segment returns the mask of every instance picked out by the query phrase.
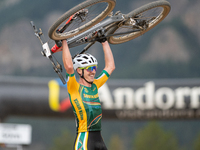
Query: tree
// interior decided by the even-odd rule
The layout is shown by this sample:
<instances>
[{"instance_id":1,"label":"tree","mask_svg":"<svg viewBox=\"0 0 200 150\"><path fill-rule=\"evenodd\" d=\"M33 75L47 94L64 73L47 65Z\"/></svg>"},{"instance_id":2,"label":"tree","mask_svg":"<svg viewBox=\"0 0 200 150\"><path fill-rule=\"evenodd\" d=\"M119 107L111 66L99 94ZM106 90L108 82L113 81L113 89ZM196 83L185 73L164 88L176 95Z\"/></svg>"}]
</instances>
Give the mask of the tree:
<instances>
[{"instance_id":1,"label":"tree","mask_svg":"<svg viewBox=\"0 0 200 150\"><path fill-rule=\"evenodd\" d=\"M136 135L136 137L134 140L134 149L141 150L162 150L178 150L178 143L176 138L172 133L164 131L159 125L159 124L155 122L151 122L147 124L147 126L143 129L139 130Z\"/></svg>"},{"instance_id":2,"label":"tree","mask_svg":"<svg viewBox=\"0 0 200 150\"><path fill-rule=\"evenodd\" d=\"M119 137L120 136L116 134L112 136L111 137L109 144L109 148L107 149L112 150L124 150L124 147L122 139Z\"/></svg>"},{"instance_id":3,"label":"tree","mask_svg":"<svg viewBox=\"0 0 200 150\"><path fill-rule=\"evenodd\" d=\"M200 139L200 132L197 138L194 143L194 150L200 150L200 141L199 143Z\"/></svg>"},{"instance_id":4,"label":"tree","mask_svg":"<svg viewBox=\"0 0 200 150\"><path fill-rule=\"evenodd\" d=\"M63 131L61 136L55 138L53 144L52 148L50 149L53 150L60 150L69 149L73 149L74 139L75 139L73 135L72 137L72 134L67 130L65 130Z\"/></svg>"}]
</instances>

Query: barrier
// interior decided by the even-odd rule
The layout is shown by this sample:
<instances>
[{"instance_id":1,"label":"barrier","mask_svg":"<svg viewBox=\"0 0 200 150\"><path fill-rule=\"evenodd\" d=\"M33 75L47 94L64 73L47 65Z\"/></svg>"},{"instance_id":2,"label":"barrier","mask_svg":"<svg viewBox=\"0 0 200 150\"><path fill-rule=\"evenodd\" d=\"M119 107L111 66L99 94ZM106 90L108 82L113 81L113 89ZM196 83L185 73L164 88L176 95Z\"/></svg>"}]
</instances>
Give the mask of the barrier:
<instances>
[{"instance_id":1,"label":"barrier","mask_svg":"<svg viewBox=\"0 0 200 150\"><path fill-rule=\"evenodd\" d=\"M136 80L115 80L109 79L107 83L99 89L99 96L102 103L103 118L124 119L181 119L200 118L200 79L178 79ZM26 77L0 77L0 118L4 118L10 115L35 116L54 117L74 117L67 92L67 86L62 84L59 79Z\"/></svg>"}]
</instances>

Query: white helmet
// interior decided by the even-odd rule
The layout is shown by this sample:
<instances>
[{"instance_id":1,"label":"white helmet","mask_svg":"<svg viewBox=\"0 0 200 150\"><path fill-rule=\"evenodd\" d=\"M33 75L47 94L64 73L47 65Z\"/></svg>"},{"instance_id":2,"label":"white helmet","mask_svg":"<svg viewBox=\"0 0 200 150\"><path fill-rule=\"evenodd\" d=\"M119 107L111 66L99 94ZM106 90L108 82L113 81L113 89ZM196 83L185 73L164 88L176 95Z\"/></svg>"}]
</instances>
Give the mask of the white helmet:
<instances>
[{"instance_id":1,"label":"white helmet","mask_svg":"<svg viewBox=\"0 0 200 150\"><path fill-rule=\"evenodd\" d=\"M73 60L73 66L75 70L78 68L87 67L88 66L97 65L98 63L95 57L90 54L86 53L84 54L80 54L76 56Z\"/></svg>"}]
</instances>

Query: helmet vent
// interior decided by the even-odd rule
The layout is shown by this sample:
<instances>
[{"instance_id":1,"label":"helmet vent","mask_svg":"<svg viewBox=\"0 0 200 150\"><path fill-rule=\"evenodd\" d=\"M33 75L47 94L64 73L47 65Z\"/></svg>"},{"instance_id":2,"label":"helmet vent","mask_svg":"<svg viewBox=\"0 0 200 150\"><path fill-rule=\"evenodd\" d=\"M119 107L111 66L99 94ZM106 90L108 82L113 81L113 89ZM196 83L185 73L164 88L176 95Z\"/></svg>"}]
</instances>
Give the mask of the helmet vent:
<instances>
[{"instance_id":1,"label":"helmet vent","mask_svg":"<svg viewBox=\"0 0 200 150\"><path fill-rule=\"evenodd\" d=\"M94 60L91 56L91 58L94 63Z\"/></svg>"},{"instance_id":2,"label":"helmet vent","mask_svg":"<svg viewBox=\"0 0 200 150\"><path fill-rule=\"evenodd\" d=\"M85 56L83 58L87 59L89 58Z\"/></svg>"},{"instance_id":3,"label":"helmet vent","mask_svg":"<svg viewBox=\"0 0 200 150\"><path fill-rule=\"evenodd\" d=\"M87 53L85 54L80 54L76 56L73 60L74 64L73 65L75 70L78 68L83 68L88 66L97 65L98 64L96 58L91 55Z\"/></svg>"}]
</instances>

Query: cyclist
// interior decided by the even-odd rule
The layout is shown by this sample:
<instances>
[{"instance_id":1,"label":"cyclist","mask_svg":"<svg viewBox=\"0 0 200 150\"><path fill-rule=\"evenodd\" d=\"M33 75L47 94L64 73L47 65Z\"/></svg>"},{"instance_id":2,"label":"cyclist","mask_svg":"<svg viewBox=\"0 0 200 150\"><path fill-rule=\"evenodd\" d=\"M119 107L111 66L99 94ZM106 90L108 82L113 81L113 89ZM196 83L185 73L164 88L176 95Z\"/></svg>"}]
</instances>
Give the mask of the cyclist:
<instances>
[{"instance_id":1,"label":"cyclist","mask_svg":"<svg viewBox=\"0 0 200 150\"><path fill-rule=\"evenodd\" d=\"M67 41L63 40L62 44L63 48L63 52L62 55L64 66L66 70L67 83L67 87L71 102L72 106L76 119L76 123L77 133L74 145L74 150L107 150L107 149L101 135L101 125L102 111L100 101L98 95L98 90L107 80L115 68L114 58L111 49L105 37L104 39L100 40L104 51L105 67L99 76L99 77L95 78L96 71L97 67L97 62L96 58L89 54L83 54L77 55L72 61L72 58L68 46ZM74 70L76 70L80 77L79 82L77 82L74 74Z\"/></svg>"}]
</instances>

